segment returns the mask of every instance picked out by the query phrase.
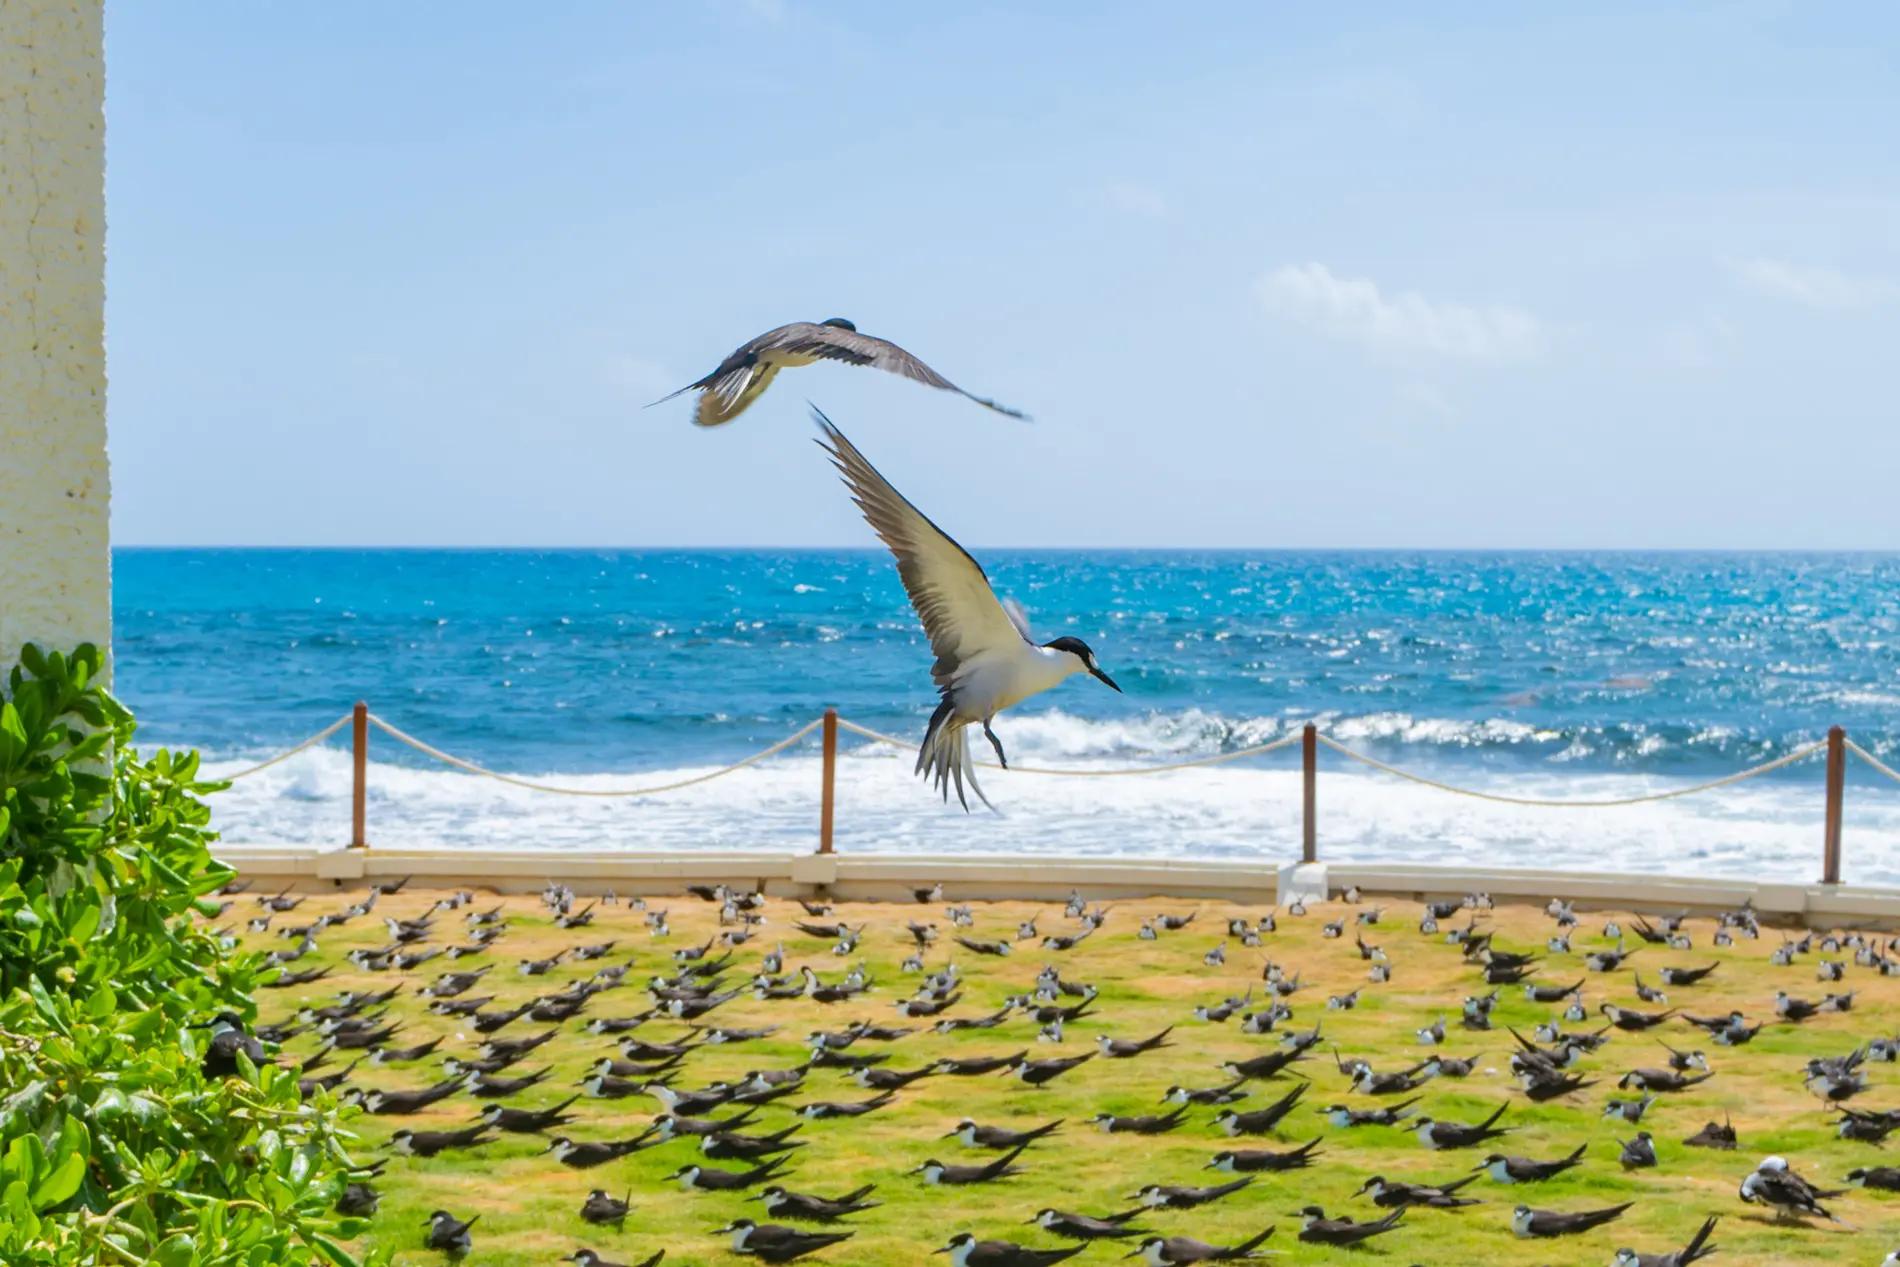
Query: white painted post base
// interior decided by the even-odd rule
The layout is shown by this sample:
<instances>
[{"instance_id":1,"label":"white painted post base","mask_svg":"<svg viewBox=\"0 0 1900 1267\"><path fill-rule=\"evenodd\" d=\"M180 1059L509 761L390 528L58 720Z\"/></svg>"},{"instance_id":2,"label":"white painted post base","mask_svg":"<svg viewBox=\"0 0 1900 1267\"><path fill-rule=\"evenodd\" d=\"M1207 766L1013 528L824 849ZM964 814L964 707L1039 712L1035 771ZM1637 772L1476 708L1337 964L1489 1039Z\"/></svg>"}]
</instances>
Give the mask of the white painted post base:
<instances>
[{"instance_id":1,"label":"white painted post base","mask_svg":"<svg viewBox=\"0 0 1900 1267\"><path fill-rule=\"evenodd\" d=\"M1277 882L1277 900L1282 907L1297 899L1309 904L1325 901L1329 895L1327 866L1323 863L1289 863L1279 867Z\"/></svg>"},{"instance_id":2,"label":"white painted post base","mask_svg":"<svg viewBox=\"0 0 1900 1267\"><path fill-rule=\"evenodd\" d=\"M790 864L790 879L795 884L822 888L835 884L838 876L838 857L834 854L800 854L792 856Z\"/></svg>"}]
</instances>

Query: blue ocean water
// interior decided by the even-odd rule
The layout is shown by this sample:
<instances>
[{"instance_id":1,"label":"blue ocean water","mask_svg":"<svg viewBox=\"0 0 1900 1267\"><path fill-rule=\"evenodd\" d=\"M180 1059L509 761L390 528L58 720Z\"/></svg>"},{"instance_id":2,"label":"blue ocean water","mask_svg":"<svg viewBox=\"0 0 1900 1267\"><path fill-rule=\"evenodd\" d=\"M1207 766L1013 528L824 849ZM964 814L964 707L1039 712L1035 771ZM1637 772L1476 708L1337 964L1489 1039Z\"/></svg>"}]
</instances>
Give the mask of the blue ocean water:
<instances>
[{"instance_id":1,"label":"blue ocean water","mask_svg":"<svg viewBox=\"0 0 1900 1267\"><path fill-rule=\"evenodd\" d=\"M1079 678L998 724L1013 760L1115 765L1222 751L1270 739L1312 717L1349 745L1458 783L1562 795L1599 795L1711 777L1784 753L1837 725L1889 760L1900 754L1900 555L1121 551L1094 552L983 551L996 588L1023 601L1039 634L1084 637L1127 694ZM914 737L933 705L926 646L887 556L874 551L572 551L123 549L115 555L117 682L152 742L197 746L228 768L300 740L362 698L396 725L474 761L509 771L617 785L720 764L764 746L831 705L866 725ZM1042 781L992 774L985 781L1008 827L945 810L908 779L908 763L866 752L854 823L865 847L1148 849L1216 854L1261 847L1291 828L1273 795L1292 763L1239 765L1158 779ZM778 843L809 835L807 751L715 785L667 810L658 801L581 803L500 794L378 739L380 835L418 843ZM1598 828L1559 811L1555 820L1433 801L1380 775L1327 771L1339 845L1354 857L1492 847L1544 866L1526 851L1573 846ZM1818 766L1800 766L1747 786L1718 805L1646 811L1617 839L1653 859L1656 832L1709 867L1774 865L1783 836L1791 874L1808 870L1818 826ZM342 756L302 758L226 794L223 825L233 837L315 839L334 834ZM1855 775L1864 859L1900 858L1900 807L1870 778Z\"/></svg>"}]
</instances>

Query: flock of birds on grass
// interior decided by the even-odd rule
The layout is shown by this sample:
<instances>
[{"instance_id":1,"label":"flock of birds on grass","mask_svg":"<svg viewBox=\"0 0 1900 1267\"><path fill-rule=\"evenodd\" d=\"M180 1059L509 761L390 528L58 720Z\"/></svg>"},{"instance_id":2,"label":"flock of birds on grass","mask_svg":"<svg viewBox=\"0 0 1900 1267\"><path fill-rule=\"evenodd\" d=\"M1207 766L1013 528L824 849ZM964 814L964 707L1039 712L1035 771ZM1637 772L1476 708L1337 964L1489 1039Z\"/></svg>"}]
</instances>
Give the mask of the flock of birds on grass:
<instances>
[{"instance_id":1,"label":"flock of birds on grass","mask_svg":"<svg viewBox=\"0 0 1900 1267\"><path fill-rule=\"evenodd\" d=\"M1006 958L1032 946L1047 956L1030 989L988 1015L959 1012L965 978L953 956L931 968L941 935L935 920L909 920L900 934L914 942L895 1025L855 1018L809 1032L804 1062L694 1086L694 1053L756 1042L780 1028L720 1025L719 1009L739 997L813 1004L842 1018L861 1016L874 984L862 963L834 979L789 959L780 941L742 969L741 948L767 938L764 894L694 885L694 895L718 906L720 931L701 944L666 951L666 970L637 985L616 940L591 940L590 925L611 894L578 907L572 891L553 884L541 895L555 927L575 935L556 955L503 967L487 962L509 928L503 904L480 909L468 892L443 897L419 919L386 918L388 944L348 953L358 970L412 972L437 961L483 960L483 967L448 967L419 989L430 1011L472 1028L477 1052L441 1058L442 1079L419 1090L393 1090L357 1078L440 1056L441 1037L406 1046L385 1008L405 987L349 992L247 1033L230 1014L219 1018L203 1059L208 1076L229 1076L300 1033L320 1034L323 1046L301 1064L304 1094L330 1089L370 1114L402 1116L462 1095L485 1102L465 1128L395 1130L389 1145L405 1158L480 1148L507 1133L538 1134L561 1166L584 1172L677 1140L683 1163L666 1178L691 1192L744 1192L764 1210L716 1229L734 1253L783 1264L849 1241L851 1217L874 1206L875 1183L832 1194L797 1189L792 1169L805 1123L881 1113L923 1078L1007 1076L1033 1091L1096 1060L1136 1061L1179 1043L1172 1026L1135 1039L1096 1034L1093 1051L1037 1057L1031 1047L979 1059L917 1056L904 1068L883 1047L915 1051L936 1035L1029 1020L1039 1039L1058 1043L1077 1020L1103 1021L1095 986L1067 977L1055 961L1093 936L1111 912L1072 896L1059 932L1035 917L996 937L978 936L971 905L948 905L952 944L980 959ZM1309 1095L1313 1068L1362 1097L1322 1107L1336 1146L1360 1128L1406 1131L1425 1149L1457 1156L1464 1174L1439 1185L1368 1176L1357 1191L1385 1213L1365 1221L1308 1204L1296 1212L1300 1242L1338 1247L1360 1246L1395 1229L1413 1210L1460 1211L1480 1204L1471 1187L1481 1178L1524 1191L1586 1162L1583 1148L1547 1159L1508 1152L1509 1101L1476 1122L1431 1117L1417 1107L1430 1080L1468 1078L1479 1060L1450 1055L1456 1034L1485 1033L1504 989L1563 1010L1526 1034L1508 1026L1510 1075L1530 1102L1567 1101L1607 1082L1602 1062L1627 1035L1653 1043L1671 1023L1722 1049L1749 1044L1770 1020L1668 1007L1663 989L1691 990L1717 967L1660 967L1651 985L1631 960L1650 943L1686 950L1692 944L1683 918L1633 919L1603 928L1616 945L1582 955L1588 974L1631 973L1641 1007L1583 1005L1585 978L1546 984L1536 979L1543 954L1567 954L1578 917L1567 903L1550 903L1555 926L1543 952L1506 949L1485 928L1489 899L1476 895L1425 905L1417 929L1450 945L1485 986L1463 1000L1461 1016L1416 1031L1424 1058L1388 1068L1337 1053L1326 1036L1326 1013L1354 1008L1361 989L1327 998L1310 1025L1294 1022L1302 975L1268 961L1256 991L1194 1005L1193 1020L1260 1036L1259 1054L1221 1063L1222 1080L1165 1088L1165 1112L1130 1117L1100 1112L1088 1125L1107 1133L1151 1136L1176 1131L1210 1108L1206 1126L1232 1141L1206 1160L1215 1181L1142 1184L1125 1211L1038 1210L1025 1221L1069 1245L1042 1247L957 1233L937 1249L957 1267L1046 1267L1103 1241L1154 1267L1257 1258L1275 1227L1236 1243L1210 1243L1178 1230L1194 1210L1243 1192L1259 1175L1311 1166L1325 1138L1285 1148L1255 1147ZM1660 1097L1684 1095L1717 1074L1702 1049L1661 1041L1662 1061L1621 1072L1600 1113L1629 1129L1616 1164L1633 1171L1658 1164L1644 1116ZM909 1174L923 1185L989 1185L1018 1174L1064 1123L962 1121L947 1131L963 1161L926 1160ZM1856 1167L1838 1187L1804 1176L1784 1158L1768 1157L1737 1179L1737 1197L1782 1219L1842 1222L1833 1205L1849 1186L1900 1194L1900 1167ZM1900 1111L1856 1108L1873 1064L1900 1060L1900 1036L1879 1036L1804 1068L1805 1086L1838 1112L1840 1137L1877 1145L1900 1126ZM578 1093L540 1110L506 1104L547 1076L509 1071L573 1028L611 1043ZM1900 976L1900 941L1808 932L1773 951L1780 966L1817 954L1822 982L1841 981L1848 965ZM293 969L327 928L370 916L394 883L311 923L274 930L296 944L272 953L268 990L313 986L334 968ZM1392 979L1392 957L1369 940L1385 914L1348 889L1321 936L1353 943L1372 987ZM1561 1238L1615 1222L1630 1206L1554 1210L1528 1198L1513 1208L1508 1226L1521 1239ZM543 976L564 960L601 965L569 987L499 1009L482 989L492 971ZM583 1100L649 1097L658 1111L644 1131L617 1140L587 1137ZM867 928L833 921L829 903L802 900L792 929L846 959L857 954ZM1617 1250L1613 1267L1685 1267L1716 1253L1711 1215L1675 1249ZM1251 920L1237 916L1203 963L1224 965L1229 945L1260 949L1280 918L1309 914L1299 900ZM1853 1009L1853 990L1808 999L1777 990L1771 1021L1787 1026ZM471 1250L478 1216L435 1211L423 1243L457 1258ZM622 1226L632 1197L596 1187L576 1212L584 1224ZM344 1214L374 1215L385 1159L357 1174L337 1205ZM249 931L259 934L307 900L287 892L264 898ZM1716 921L1715 944L1762 935L1752 911L1732 911ZM1741 1144L1729 1123L1708 1122L1686 1145L1732 1151ZM1164 939L1194 921L1196 913L1144 919L1140 938ZM670 933L667 911L628 899L654 937ZM863 1092L844 1099L818 1095L820 1070ZM626 1267L583 1247L568 1256L581 1267ZM794 1120L773 1130L758 1121L769 1105ZM645 1027L681 1023L684 1036L661 1040ZM922 907L943 902L942 886L914 894ZM644 994L638 1009L611 1005Z\"/></svg>"}]
</instances>

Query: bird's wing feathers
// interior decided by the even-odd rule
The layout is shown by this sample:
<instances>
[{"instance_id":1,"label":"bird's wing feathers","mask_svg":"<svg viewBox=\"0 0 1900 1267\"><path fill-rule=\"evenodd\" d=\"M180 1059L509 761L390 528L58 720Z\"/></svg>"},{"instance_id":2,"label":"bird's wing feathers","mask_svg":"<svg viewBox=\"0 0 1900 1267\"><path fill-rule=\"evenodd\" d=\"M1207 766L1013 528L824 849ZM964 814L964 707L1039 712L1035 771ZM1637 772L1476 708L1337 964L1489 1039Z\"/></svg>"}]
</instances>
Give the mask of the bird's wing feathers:
<instances>
[{"instance_id":1,"label":"bird's wing feathers","mask_svg":"<svg viewBox=\"0 0 1900 1267\"><path fill-rule=\"evenodd\" d=\"M778 367L761 364L760 352L782 347L800 331L812 328L812 323L800 322L778 327L754 338L733 351L711 373L649 403L646 408L671 400L689 391L699 390L703 393L695 413L696 424L707 428L731 421L740 413L768 386Z\"/></svg>"},{"instance_id":2,"label":"bird's wing feathers","mask_svg":"<svg viewBox=\"0 0 1900 1267\"><path fill-rule=\"evenodd\" d=\"M718 426L730 421L741 413L765 390L777 373L777 366L746 360L718 371L707 380L695 412L695 424L704 427Z\"/></svg>"},{"instance_id":3,"label":"bird's wing feathers","mask_svg":"<svg viewBox=\"0 0 1900 1267\"><path fill-rule=\"evenodd\" d=\"M758 341L764 346L795 354L871 367L894 373L931 387L955 392L992 410L1011 417L1027 418L1022 412L968 392L938 373L911 353L889 340L840 327L809 323L795 323L770 332Z\"/></svg>"},{"instance_id":4,"label":"bird's wing feathers","mask_svg":"<svg viewBox=\"0 0 1900 1267\"><path fill-rule=\"evenodd\" d=\"M733 351L712 373L650 404L658 404L696 388L703 393L694 419L700 426L716 426L736 418L768 386L778 367L772 353L805 358L830 360L882 369L938 389L952 391L1005 416L1027 419L1027 414L963 390L895 343L838 326L809 322L793 322L763 333Z\"/></svg>"},{"instance_id":5,"label":"bird's wing feathers","mask_svg":"<svg viewBox=\"0 0 1900 1267\"><path fill-rule=\"evenodd\" d=\"M1013 598L1003 597L1000 602L1007 617L1025 642L1034 643L1027 612L1019 602Z\"/></svg>"},{"instance_id":6,"label":"bird's wing feathers","mask_svg":"<svg viewBox=\"0 0 1900 1267\"><path fill-rule=\"evenodd\" d=\"M950 687L960 666L985 651L1013 646L1024 635L993 591L985 573L975 559L893 488L821 411L813 410L825 438L822 442L870 525L896 557L900 577L929 637L936 659L931 672L940 689Z\"/></svg>"},{"instance_id":7,"label":"bird's wing feathers","mask_svg":"<svg viewBox=\"0 0 1900 1267\"><path fill-rule=\"evenodd\" d=\"M772 333L773 346L791 353L879 368L939 389L957 390L956 386L913 355L889 340L836 326L828 326L815 323L797 323Z\"/></svg>"}]
</instances>

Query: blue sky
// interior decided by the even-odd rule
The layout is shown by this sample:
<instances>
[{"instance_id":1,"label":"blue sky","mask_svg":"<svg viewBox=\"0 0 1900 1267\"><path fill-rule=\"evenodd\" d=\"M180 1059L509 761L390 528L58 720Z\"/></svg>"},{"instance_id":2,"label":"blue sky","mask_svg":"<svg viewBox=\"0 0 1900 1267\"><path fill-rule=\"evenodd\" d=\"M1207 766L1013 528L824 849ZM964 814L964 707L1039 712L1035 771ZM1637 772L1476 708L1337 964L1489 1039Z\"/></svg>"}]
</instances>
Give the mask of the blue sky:
<instances>
[{"instance_id":1,"label":"blue sky","mask_svg":"<svg viewBox=\"0 0 1900 1267\"><path fill-rule=\"evenodd\" d=\"M1896 547L1900 523L1900 9L1878 4L1533 5L989 4L136 4L108 2L109 356L116 537L124 544L866 544L867 531L814 447L804 400L818 401L923 510L970 545L1597 547ZM1028 426L892 377L826 365L786 374L739 422L713 433L691 427L687 400L641 409L773 324L835 315L898 340L964 386L1030 410Z\"/></svg>"}]
</instances>

